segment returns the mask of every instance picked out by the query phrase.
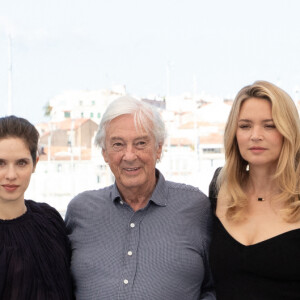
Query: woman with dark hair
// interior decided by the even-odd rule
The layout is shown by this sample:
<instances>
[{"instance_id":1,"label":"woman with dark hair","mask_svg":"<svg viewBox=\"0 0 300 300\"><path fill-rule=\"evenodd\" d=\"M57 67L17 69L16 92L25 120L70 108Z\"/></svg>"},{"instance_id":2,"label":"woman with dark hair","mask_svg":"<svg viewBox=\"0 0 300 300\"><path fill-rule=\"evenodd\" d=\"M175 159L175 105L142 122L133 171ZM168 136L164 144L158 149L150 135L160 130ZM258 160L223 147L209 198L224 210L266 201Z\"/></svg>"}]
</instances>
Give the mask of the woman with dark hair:
<instances>
[{"instance_id":1,"label":"woman with dark hair","mask_svg":"<svg viewBox=\"0 0 300 300\"><path fill-rule=\"evenodd\" d=\"M63 220L55 209L44 203L38 203L31 200L24 200L24 194L29 184L31 175L35 170L38 159L37 152L39 135L34 126L25 119L12 116L0 118L0 299L9 300L38 300L64 300L73 299L70 271L70 249Z\"/></svg>"},{"instance_id":2,"label":"woman with dark hair","mask_svg":"<svg viewBox=\"0 0 300 300\"><path fill-rule=\"evenodd\" d=\"M224 139L225 157L225 167L217 171L210 186L210 196L216 213L210 253L210 261L216 289L217 299L224 300L291 300L300 299L300 143L300 123L297 109L293 101L287 93L275 85L265 81L258 81L253 84L242 88L235 98L225 129Z\"/></svg>"}]
</instances>

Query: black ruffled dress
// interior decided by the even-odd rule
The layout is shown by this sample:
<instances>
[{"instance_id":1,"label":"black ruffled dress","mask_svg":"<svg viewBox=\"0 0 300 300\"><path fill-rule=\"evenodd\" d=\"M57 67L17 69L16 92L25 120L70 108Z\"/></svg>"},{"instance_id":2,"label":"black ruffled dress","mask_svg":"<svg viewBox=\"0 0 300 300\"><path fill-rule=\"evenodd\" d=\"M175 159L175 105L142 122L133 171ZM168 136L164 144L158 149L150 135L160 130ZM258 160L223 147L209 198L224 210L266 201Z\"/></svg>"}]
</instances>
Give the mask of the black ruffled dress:
<instances>
[{"instance_id":1,"label":"black ruffled dress","mask_svg":"<svg viewBox=\"0 0 300 300\"><path fill-rule=\"evenodd\" d=\"M55 209L44 203L39 203L29 200L24 200L28 211L23 215L13 220L0 220L0 299L5 300L64 300L73 299L72 292L72 286L70 272L70 248L63 219Z\"/></svg>"}]
</instances>

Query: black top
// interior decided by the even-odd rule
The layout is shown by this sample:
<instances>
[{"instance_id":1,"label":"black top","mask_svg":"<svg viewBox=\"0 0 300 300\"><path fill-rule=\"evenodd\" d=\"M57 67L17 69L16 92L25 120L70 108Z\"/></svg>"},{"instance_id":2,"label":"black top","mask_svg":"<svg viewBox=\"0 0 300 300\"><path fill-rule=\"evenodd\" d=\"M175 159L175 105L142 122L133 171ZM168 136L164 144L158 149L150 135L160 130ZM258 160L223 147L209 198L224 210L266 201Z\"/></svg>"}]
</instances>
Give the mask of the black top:
<instances>
[{"instance_id":1,"label":"black top","mask_svg":"<svg viewBox=\"0 0 300 300\"><path fill-rule=\"evenodd\" d=\"M47 204L26 200L27 213L13 220L0 220L0 299L7 300L65 300L72 299L72 290L70 273L69 269L70 263L70 249L68 240L66 234L64 222L58 212Z\"/></svg>"},{"instance_id":2,"label":"black top","mask_svg":"<svg viewBox=\"0 0 300 300\"><path fill-rule=\"evenodd\" d=\"M300 229L295 229L253 245L245 246L234 239L225 229L219 219L215 215L213 229L213 236L210 249L210 262L215 283L217 300L300 300ZM215 175L210 187L210 198L214 207L216 206L216 198L217 192L215 188L215 182L216 176Z\"/></svg>"}]
</instances>

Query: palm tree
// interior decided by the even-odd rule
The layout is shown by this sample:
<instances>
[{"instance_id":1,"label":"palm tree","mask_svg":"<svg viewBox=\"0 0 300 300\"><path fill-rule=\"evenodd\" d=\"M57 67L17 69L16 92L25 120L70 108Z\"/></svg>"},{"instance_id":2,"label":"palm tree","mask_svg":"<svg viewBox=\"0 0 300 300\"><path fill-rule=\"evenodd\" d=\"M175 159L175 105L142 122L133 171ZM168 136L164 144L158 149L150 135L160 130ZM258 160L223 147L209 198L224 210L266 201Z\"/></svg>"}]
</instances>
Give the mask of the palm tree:
<instances>
[{"instance_id":1,"label":"palm tree","mask_svg":"<svg viewBox=\"0 0 300 300\"><path fill-rule=\"evenodd\" d=\"M52 107L51 105L50 107L49 100L46 105L43 107L44 111L44 116L49 117L51 115Z\"/></svg>"}]
</instances>

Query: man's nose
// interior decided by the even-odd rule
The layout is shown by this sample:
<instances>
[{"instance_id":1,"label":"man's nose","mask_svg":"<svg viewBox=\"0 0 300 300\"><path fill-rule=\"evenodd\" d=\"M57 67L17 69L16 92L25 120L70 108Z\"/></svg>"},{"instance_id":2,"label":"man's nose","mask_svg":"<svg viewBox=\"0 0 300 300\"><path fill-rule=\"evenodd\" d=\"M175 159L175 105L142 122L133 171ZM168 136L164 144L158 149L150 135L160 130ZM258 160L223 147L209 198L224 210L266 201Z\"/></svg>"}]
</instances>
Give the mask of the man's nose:
<instances>
[{"instance_id":1,"label":"man's nose","mask_svg":"<svg viewBox=\"0 0 300 300\"><path fill-rule=\"evenodd\" d=\"M132 160L136 159L137 155L136 157L136 150L132 145L128 145L125 150L125 152L123 158L123 159L128 160Z\"/></svg>"}]
</instances>

